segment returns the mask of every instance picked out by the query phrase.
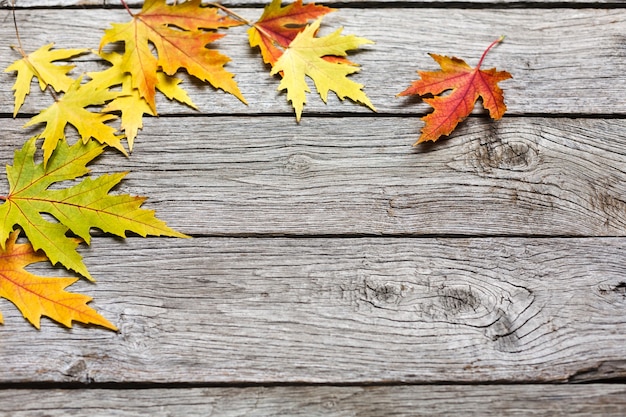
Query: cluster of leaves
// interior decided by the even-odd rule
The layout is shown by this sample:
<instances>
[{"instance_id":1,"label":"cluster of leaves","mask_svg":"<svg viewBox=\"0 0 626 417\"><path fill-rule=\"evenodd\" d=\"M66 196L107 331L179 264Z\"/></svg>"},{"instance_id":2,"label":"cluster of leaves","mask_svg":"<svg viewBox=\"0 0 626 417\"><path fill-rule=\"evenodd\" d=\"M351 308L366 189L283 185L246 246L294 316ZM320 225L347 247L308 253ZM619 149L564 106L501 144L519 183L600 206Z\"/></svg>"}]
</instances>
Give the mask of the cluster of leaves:
<instances>
[{"instance_id":1,"label":"cluster of leaves","mask_svg":"<svg viewBox=\"0 0 626 417\"><path fill-rule=\"evenodd\" d=\"M171 229L155 217L153 212L140 208L145 198L126 195L110 195L110 190L123 179L126 172L91 178L87 166L108 146L128 154L122 142L125 138L130 152L145 115L157 115L156 102L157 90L169 98L195 108L176 74L181 70L246 102L232 75L225 68L228 57L206 46L224 36L216 30L248 23L250 46L259 48L264 61L272 67L271 73L283 77L278 89L286 91L299 120L308 88L304 77L311 77L325 102L329 91L334 91L341 98L348 98L374 108L360 86L346 77L358 71L358 66L345 58L347 51L372 42L355 36L342 36L339 30L328 36L317 37L321 17L333 9L313 4L303 5L301 1L282 7L279 0L272 0L257 23L251 23L219 5L206 6L195 0L169 5L163 0L146 0L140 12L134 14L129 8L130 22L112 24L101 39L98 55L111 65L106 69L72 79L68 74L75 66L54 64L89 52L83 49L54 49L50 43L29 54L19 47L22 57L5 70L16 73L14 117L28 96L33 79L37 80L42 91L50 90L55 102L27 122L25 127L45 124L45 128L15 153L13 165L7 167L9 194L1 197L0 216L3 220L0 236L2 272L0 276L0 296L11 300L29 321L38 327L42 314L68 326L74 321L97 324L112 329L113 325L86 305L90 298L65 292L65 288L74 282L74 278L39 277L24 270L31 263L48 260L87 278L92 279L77 250L80 241L89 244L92 227L122 237L129 231L141 235L186 236ZM67 125L73 125L81 138L74 144L69 146L66 136ZM107 51L109 44L123 44L123 52ZM36 164L37 143L40 139L43 161ZM78 181L70 187L50 187L64 181ZM30 243L16 243L22 232ZM110 125L120 117L119 129Z\"/></svg>"},{"instance_id":2,"label":"cluster of leaves","mask_svg":"<svg viewBox=\"0 0 626 417\"><path fill-rule=\"evenodd\" d=\"M257 22L251 22L218 4L204 5L198 0L169 4L162 0L146 0L140 12L134 13L123 3L131 17L127 23L116 23L104 32L97 53L110 67L73 78L68 75L75 66L54 64L88 53L86 49L53 49L52 43L30 53L16 47L22 57L5 70L16 73L14 117L30 92L31 83L36 79L42 91L49 90L55 102L27 122L24 127L45 125L42 131L26 142L23 148L15 153L13 165L7 166L9 190L0 209L3 225L0 231L0 296L12 301L32 324L38 327L42 315L71 327L72 321L96 324L111 329L116 327L86 305L90 297L64 291L76 278L37 277L23 269L29 264L45 261L61 265L85 278L92 279L77 250L81 243L89 244L92 227L123 238L128 231L140 235L185 237L154 216L154 212L141 208L144 197L109 194L127 173L118 173L91 178L87 166L109 146L128 156L146 115L157 116L156 92L196 109L176 74L182 71L246 102L232 74L224 68L230 58L207 46L225 35L217 31L247 23L250 47L259 49L263 60L271 69L270 74L280 78L279 91L285 90L299 122L309 89L307 78L311 79L324 103L332 90L341 100L347 98L376 111L361 85L347 77L359 71L359 66L346 58L349 51L373 42L353 35L341 35L341 28L326 36L318 36L322 17L335 9L313 4L303 5L301 0L283 7L280 0L272 0ZM475 70L456 58L431 55L443 68L438 72L420 72L421 79L399 95L434 95L453 89L449 96L424 99L436 109L424 119L426 124L419 141L434 140L451 132L459 121L470 113L479 96L494 118L500 118L505 110L502 94L496 83L509 77L508 73L480 69L480 64L495 41L487 50ZM81 139L70 145L66 139L67 125L74 127ZM43 158L41 162L35 162L40 141ZM17 243L21 233L29 243ZM113 49L114 44L123 45L123 52ZM63 188L64 181L74 181L73 185ZM119 119L118 129L110 124Z\"/></svg>"}]
</instances>

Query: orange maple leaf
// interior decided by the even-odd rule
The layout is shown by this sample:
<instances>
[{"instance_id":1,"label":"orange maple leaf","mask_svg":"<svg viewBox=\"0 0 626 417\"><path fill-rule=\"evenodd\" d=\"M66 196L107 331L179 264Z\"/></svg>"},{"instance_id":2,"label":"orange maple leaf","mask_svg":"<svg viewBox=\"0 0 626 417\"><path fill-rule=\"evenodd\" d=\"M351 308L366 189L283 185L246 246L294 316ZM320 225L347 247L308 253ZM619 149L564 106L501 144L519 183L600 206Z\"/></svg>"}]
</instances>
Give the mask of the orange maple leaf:
<instances>
[{"instance_id":1,"label":"orange maple leaf","mask_svg":"<svg viewBox=\"0 0 626 417\"><path fill-rule=\"evenodd\" d=\"M501 118L506 110L503 93L496 83L513 77L507 72L494 69L482 70L480 68L489 50L505 38L501 37L490 45L484 52L477 66L473 69L460 58L429 54L441 67L441 71L418 71L421 79L414 81L410 87L398 94L399 96L416 95L423 96L428 94L436 97L423 99L434 108L433 112L421 119L426 123L416 144L427 141L436 141L442 136L450 134L462 120L470 114L478 98L482 98L483 107L488 110L491 118L496 120ZM443 96L438 95L448 90L453 90L450 94Z\"/></svg>"},{"instance_id":2,"label":"orange maple leaf","mask_svg":"<svg viewBox=\"0 0 626 417\"><path fill-rule=\"evenodd\" d=\"M83 294L71 293L63 290L68 286L74 283L78 278L41 277L33 274L24 269L28 265L49 260L42 251L35 251L30 243L16 243L20 230L11 232L4 249L0 249L0 296L13 302L27 320L39 329L41 316L46 316L68 327L72 327L72 321L96 324L112 330L117 330L116 327L86 304L93 299ZM2 317L0 313L0 323L2 323Z\"/></svg>"},{"instance_id":3,"label":"orange maple leaf","mask_svg":"<svg viewBox=\"0 0 626 417\"><path fill-rule=\"evenodd\" d=\"M131 74L132 87L138 89L141 97L145 99L152 110L156 113L155 92L157 81L157 71L160 69L168 75L173 75L182 67L191 75L203 81L207 81L214 86L234 95L245 103L244 99L231 73L224 69L224 65L231 60L228 57L206 47L210 43L225 36L210 30L241 25L240 21L218 14L218 9L214 7L202 7L199 0L192 0L172 5L165 4L165 0L146 0L140 13L133 14L130 22L122 24L113 24L111 29L106 30L100 44L100 53L105 45L121 41L126 45L121 67L124 72ZM152 54L153 45L158 56Z\"/></svg>"},{"instance_id":4,"label":"orange maple leaf","mask_svg":"<svg viewBox=\"0 0 626 417\"><path fill-rule=\"evenodd\" d=\"M249 43L251 47L259 46L264 62L273 66L282 54L299 33L303 31L308 23L326 14L337 10L328 7L312 4L303 5L301 0L295 2L281 8L281 0L273 0L270 4L266 6L260 19L248 30L249 38Z\"/></svg>"}]
</instances>

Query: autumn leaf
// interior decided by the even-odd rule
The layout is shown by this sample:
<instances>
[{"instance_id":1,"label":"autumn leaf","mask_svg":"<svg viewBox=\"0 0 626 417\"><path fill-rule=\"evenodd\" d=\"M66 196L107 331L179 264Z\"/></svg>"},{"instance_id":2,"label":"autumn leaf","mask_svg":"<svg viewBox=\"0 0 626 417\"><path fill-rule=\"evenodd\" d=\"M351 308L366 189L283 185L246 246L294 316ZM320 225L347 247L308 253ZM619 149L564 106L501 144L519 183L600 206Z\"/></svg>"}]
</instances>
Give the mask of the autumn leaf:
<instances>
[{"instance_id":1,"label":"autumn leaf","mask_svg":"<svg viewBox=\"0 0 626 417\"><path fill-rule=\"evenodd\" d=\"M182 67L191 75L203 81L207 81L214 86L234 95L246 103L232 75L223 68L230 58L206 47L210 43L223 37L211 30L241 25L240 21L218 14L218 9L213 7L202 7L199 0L192 0L168 6L164 0L146 0L140 13L134 14L130 22L121 24L113 24L111 29L106 30L100 44L100 52L108 43L123 42L125 50L120 68L123 72L131 75L132 88L138 89L140 96L145 99L152 110L156 112L155 98L157 79L157 74L160 69L168 75L173 75ZM156 50L156 58L152 52L153 45Z\"/></svg>"},{"instance_id":2,"label":"autumn leaf","mask_svg":"<svg viewBox=\"0 0 626 417\"><path fill-rule=\"evenodd\" d=\"M424 98L424 101L433 107L434 111L423 118L425 125L416 144L426 141L435 141L444 135L449 135L461 121L471 113L478 98L482 98L483 107L489 111L490 117L496 120L501 118L506 110L503 93L496 83L513 77L507 71L498 71L494 68L486 70L480 69L485 58L490 49L505 38L501 37L490 45L484 52L477 66L473 69L461 59L433 54L429 55L441 66L441 70L431 72L417 71L421 78L413 83L409 88L399 94L399 96L415 95L433 95L433 98ZM438 95L448 90L453 90L450 94L442 96Z\"/></svg>"},{"instance_id":3,"label":"autumn leaf","mask_svg":"<svg viewBox=\"0 0 626 417\"><path fill-rule=\"evenodd\" d=\"M40 328L40 320L42 316L46 316L68 327L72 327L72 322L76 321L88 324L96 324L112 330L117 330L115 326L86 304L93 299L88 296L64 291L64 289L78 280L78 278L63 278L38 276L27 271L25 267L32 264L49 260L42 251L35 251L30 243L16 243L20 230L15 230L9 234L8 240L0 251L0 296L14 303L24 317L38 329ZM0 323L4 322L0 313Z\"/></svg>"},{"instance_id":4,"label":"autumn leaf","mask_svg":"<svg viewBox=\"0 0 626 417\"><path fill-rule=\"evenodd\" d=\"M120 94L103 108L102 113L119 111L121 122L120 128L124 133L128 142L129 151L133 151L134 141L138 133L138 130L143 128L143 115L146 114L153 116L157 116L149 106L146 100L140 96L139 91L130 87L130 82L124 83ZM157 81L156 88L171 100L176 100L195 109L197 108L185 91L177 85L182 81L167 75L160 71L157 74Z\"/></svg>"},{"instance_id":5,"label":"autumn leaf","mask_svg":"<svg viewBox=\"0 0 626 417\"><path fill-rule=\"evenodd\" d=\"M99 55L104 59L110 62L113 65L104 71L86 73L92 79L85 85L97 90L106 91L116 86L121 86L121 91L114 93L114 97L101 111L102 113L119 112L121 121L120 126L120 130L124 132L127 140L129 151L132 152L135 139L139 130L143 128L143 114L155 116L156 112L150 107L145 99L140 96L139 91L131 87L131 76L120 69L122 61L122 55L115 53L100 53Z\"/></svg>"},{"instance_id":6,"label":"autumn leaf","mask_svg":"<svg viewBox=\"0 0 626 417\"><path fill-rule=\"evenodd\" d=\"M44 165L46 165L58 143L65 138L65 129L68 124L74 125L80 135L83 143L87 143L92 138L115 148L126 154L126 151L120 142L123 137L114 135L117 129L105 123L117 118L115 115L89 111L85 107L95 105L100 105L116 97L117 93L106 90L95 90L86 85L81 86L81 77L74 82L63 96L24 125L26 127L45 122L46 128L36 137L44 139L42 147L44 151Z\"/></svg>"},{"instance_id":7,"label":"autumn leaf","mask_svg":"<svg viewBox=\"0 0 626 417\"><path fill-rule=\"evenodd\" d=\"M117 92L115 97L102 109L102 113L113 112L119 112L121 121L120 130L124 131L128 144L129 151L133 151L133 145L139 129L143 128L143 114L156 116L156 112L152 110L145 99L141 97L137 89L132 88L130 75L121 70L122 60L122 55L117 53L108 53L100 52L100 56L113 65L103 71L87 73L91 80L84 86L98 90L106 90L121 84L121 91ZM158 71L156 75L156 88L171 100L176 100L193 108L197 108L185 91L179 87L181 80Z\"/></svg>"},{"instance_id":8,"label":"autumn leaf","mask_svg":"<svg viewBox=\"0 0 626 417\"><path fill-rule=\"evenodd\" d=\"M30 92L30 85L33 78L37 77L40 88L43 92L49 85L54 88L56 92L67 91L74 80L66 75L75 65L57 65L53 64L54 61L65 60L87 52L87 49L64 49L52 50L53 44L51 43L40 48L34 52L27 55L25 53L23 58L14 62L4 70L7 72L17 72L17 76L13 89L15 92L15 101L13 117L15 117L24 102L25 98Z\"/></svg>"},{"instance_id":9,"label":"autumn leaf","mask_svg":"<svg viewBox=\"0 0 626 417\"><path fill-rule=\"evenodd\" d=\"M365 105L375 111L375 108L362 90L362 85L348 79L348 75L358 72L359 68L355 65L351 65L340 62L334 62L324 59L325 56L336 56L343 57L347 55L346 51L356 49L361 45L374 43L372 41L352 35L343 36L340 29L329 35L317 39L315 35L321 23L319 19L299 33L275 64L271 72L272 76L280 72L284 74L277 90L287 90L287 99L291 101L296 113L296 118L299 122L306 99L306 92L311 92L306 81L306 75L314 81L317 90L324 102L327 102L328 91L334 91L341 100L347 97L354 101Z\"/></svg>"},{"instance_id":10,"label":"autumn leaf","mask_svg":"<svg viewBox=\"0 0 626 417\"><path fill-rule=\"evenodd\" d=\"M7 166L7 176L10 187L9 194L1 198L6 201L0 206L0 218L4 226L0 230L0 244L3 248L13 226L20 225L36 251L42 249L53 264L59 263L85 277L92 279L76 249L78 242L65 235L70 231L89 244L91 227L122 237L129 231L145 236L150 235L184 237L186 236L171 229L162 221L156 218L153 211L140 208L146 198L127 195L110 195L109 191L121 181L126 173L107 174L96 178L86 177L71 187L48 189L53 185L66 181L75 180L89 172L86 165L102 153L104 146L92 141L83 144L78 142L70 147L66 141L61 141L46 166L35 163L35 138L31 138L15 155L13 166ZM48 214L55 219L47 219Z\"/></svg>"},{"instance_id":11,"label":"autumn leaf","mask_svg":"<svg viewBox=\"0 0 626 417\"><path fill-rule=\"evenodd\" d=\"M305 29L307 23L317 19L326 14L337 10L328 7L312 4L303 5L302 0L298 0L291 4L281 7L281 0L273 0L270 4L266 6L261 17L253 25L248 31L249 39L249 43L251 47L259 47L264 62L273 65L299 33Z\"/></svg>"}]
</instances>

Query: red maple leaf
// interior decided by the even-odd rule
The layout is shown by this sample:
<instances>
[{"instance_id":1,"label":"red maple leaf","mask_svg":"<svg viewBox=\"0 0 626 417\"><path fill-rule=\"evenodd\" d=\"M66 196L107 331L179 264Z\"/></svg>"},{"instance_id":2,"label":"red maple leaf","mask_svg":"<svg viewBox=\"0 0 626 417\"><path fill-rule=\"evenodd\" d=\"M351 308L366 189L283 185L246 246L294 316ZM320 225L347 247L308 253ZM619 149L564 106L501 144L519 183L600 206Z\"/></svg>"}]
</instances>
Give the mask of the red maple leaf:
<instances>
[{"instance_id":1,"label":"red maple leaf","mask_svg":"<svg viewBox=\"0 0 626 417\"><path fill-rule=\"evenodd\" d=\"M312 3L303 6L302 0L298 0L293 3L283 7L281 5L281 0L273 0L270 4L266 6L262 15L258 21L248 30L250 47L259 46L264 62L273 65L299 33L303 31L308 23L328 13L337 10Z\"/></svg>"},{"instance_id":2,"label":"red maple leaf","mask_svg":"<svg viewBox=\"0 0 626 417\"><path fill-rule=\"evenodd\" d=\"M413 82L409 88L398 94L400 96L414 95L425 96L435 96L423 100L434 108L433 112L421 119L426 123L416 144L427 141L436 141L442 136L450 134L462 120L471 113L478 98L482 99L483 107L488 110L491 118L496 120L501 118L506 110L503 93L496 83L513 77L507 71L498 71L494 68L486 70L480 69L485 57L491 48L502 41L504 36L490 44L484 52L477 66L473 69L460 58L429 54L442 68L438 71L417 71L421 78ZM448 95L440 96L444 91L452 90Z\"/></svg>"}]
</instances>

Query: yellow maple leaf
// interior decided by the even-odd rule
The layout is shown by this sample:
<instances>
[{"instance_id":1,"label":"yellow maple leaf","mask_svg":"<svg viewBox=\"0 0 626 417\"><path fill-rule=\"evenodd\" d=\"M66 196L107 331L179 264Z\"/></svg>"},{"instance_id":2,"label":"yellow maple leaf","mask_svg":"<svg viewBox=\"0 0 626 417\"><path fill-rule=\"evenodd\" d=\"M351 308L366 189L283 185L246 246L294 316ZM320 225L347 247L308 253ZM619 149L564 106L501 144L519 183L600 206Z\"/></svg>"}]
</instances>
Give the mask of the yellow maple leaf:
<instances>
[{"instance_id":1,"label":"yellow maple leaf","mask_svg":"<svg viewBox=\"0 0 626 417\"><path fill-rule=\"evenodd\" d=\"M120 128L124 133L127 140L129 151L133 151L134 140L137 135L139 130L143 128L143 114L155 116L155 114L144 99L139 94L137 89L124 88L122 94L109 103L109 104L101 110L105 113L118 111L121 113L120 120L121 118Z\"/></svg>"},{"instance_id":2,"label":"yellow maple leaf","mask_svg":"<svg viewBox=\"0 0 626 417\"><path fill-rule=\"evenodd\" d=\"M87 73L91 80L84 86L98 90L105 90L118 85L123 86L117 96L102 109L102 113L115 112L120 112L121 125L120 130L124 132L128 143L129 151L133 150L133 145L139 129L143 128L143 114L154 116L158 115L141 96L138 90L132 87L130 74L124 72L121 67L123 61L121 53L105 53L101 52L100 56L113 65L103 71ZM171 100L176 100L193 108L198 109L185 90L179 87L182 80L158 71L156 75L156 88Z\"/></svg>"},{"instance_id":3,"label":"yellow maple leaf","mask_svg":"<svg viewBox=\"0 0 626 417\"><path fill-rule=\"evenodd\" d=\"M78 78L69 88L63 97L34 117L23 126L26 127L46 122L45 130L36 137L45 139L42 147L44 154L44 164L45 166L60 140L65 139L65 129L68 124L74 125L81 137L83 143L87 143L91 138L120 150L123 154L128 154L119 141L124 137L115 135L117 129L105 123L116 118L116 116L109 114L91 112L84 107L95 105L101 105L116 97L118 93L106 90L97 90L86 85L81 86L81 78Z\"/></svg>"},{"instance_id":4,"label":"yellow maple leaf","mask_svg":"<svg viewBox=\"0 0 626 417\"><path fill-rule=\"evenodd\" d=\"M224 66L230 59L214 50L208 49L206 45L224 36L204 29L215 29L241 25L241 22L218 14L215 7L201 7L200 0L192 0L172 5L165 4L165 0L146 0L140 13L134 14L131 22L120 24L112 24L112 28L106 30L100 44L100 50L109 43L124 42L124 52L121 69L132 76L132 87L138 89L141 97L145 99L152 110L156 112L155 96L158 70L162 69L167 75L173 75L182 67L191 75L203 81L207 81L214 86L234 95L245 103L244 99L231 73L225 71ZM156 50L157 56L153 56L152 47Z\"/></svg>"},{"instance_id":5,"label":"yellow maple leaf","mask_svg":"<svg viewBox=\"0 0 626 417\"><path fill-rule=\"evenodd\" d=\"M115 326L86 304L93 299L86 295L68 292L63 290L78 280L77 278L41 277L33 274L24 269L28 265L49 260L42 251L35 251L30 243L16 243L20 232L16 230L10 234L3 249L0 249L0 296L13 302L27 320L39 329L41 316L46 316L68 327L72 327L72 321L95 324L113 330L117 330ZM4 322L0 313L0 323Z\"/></svg>"},{"instance_id":6,"label":"yellow maple leaf","mask_svg":"<svg viewBox=\"0 0 626 417\"><path fill-rule=\"evenodd\" d=\"M169 100L175 100L192 108L197 110L197 106L193 102L185 90L179 87L182 80L166 74L160 70L157 74L157 78L156 89L165 95Z\"/></svg>"},{"instance_id":7,"label":"yellow maple leaf","mask_svg":"<svg viewBox=\"0 0 626 417\"><path fill-rule=\"evenodd\" d=\"M374 107L362 89L362 85L348 79L347 76L359 71L357 65L344 62L324 59L327 56L345 57L348 50L356 49L361 45L374 43L372 41L352 35L343 36L340 29L329 35L319 38L314 37L322 21L318 19L297 35L272 68L271 75L282 73L283 77L277 90L287 90L287 99L291 101L296 113L296 119L300 120L303 107L306 102L306 92L310 92L305 76L309 77L314 81L317 91L325 103L329 91L334 91L341 100L347 98L365 105L375 111Z\"/></svg>"},{"instance_id":8,"label":"yellow maple leaf","mask_svg":"<svg viewBox=\"0 0 626 417\"><path fill-rule=\"evenodd\" d=\"M30 92L31 81L35 76L38 80L41 91L44 91L49 84L58 92L67 91L74 80L66 75L70 70L74 68L74 65L56 65L51 62L65 60L87 52L87 49L66 49L52 50L53 43L41 47L31 54L24 54L23 58L12 63L4 72L17 72L16 80L13 89L15 93L15 101L13 117L15 117L24 102L25 98Z\"/></svg>"}]
</instances>

